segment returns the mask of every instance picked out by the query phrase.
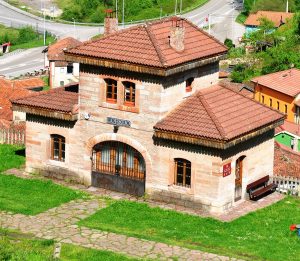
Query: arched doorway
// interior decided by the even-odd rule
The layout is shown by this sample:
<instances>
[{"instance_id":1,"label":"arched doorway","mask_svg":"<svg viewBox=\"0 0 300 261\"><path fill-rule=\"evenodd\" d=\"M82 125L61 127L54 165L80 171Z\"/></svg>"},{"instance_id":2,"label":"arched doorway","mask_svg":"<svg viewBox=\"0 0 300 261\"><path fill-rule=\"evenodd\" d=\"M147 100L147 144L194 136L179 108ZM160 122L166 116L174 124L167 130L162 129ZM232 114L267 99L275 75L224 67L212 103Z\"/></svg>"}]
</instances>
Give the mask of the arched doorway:
<instances>
[{"instance_id":1,"label":"arched doorway","mask_svg":"<svg viewBox=\"0 0 300 261\"><path fill-rule=\"evenodd\" d=\"M242 197L242 191L243 173L243 164L245 157L246 156L241 156L236 160L235 177L235 201L237 201L241 199Z\"/></svg>"},{"instance_id":2,"label":"arched doorway","mask_svg":"<svg viewBox=\"0 0 300 261\"><path fill-rule=\"evenodd\" d=\"M92 185L94 186L140 196L144 195L145 189L145 182L146 170L145 161L141 153L132 147L124 143L117 141L106 141L97 144L93 147L92 166Z\"/></svg>"}]
</instances>

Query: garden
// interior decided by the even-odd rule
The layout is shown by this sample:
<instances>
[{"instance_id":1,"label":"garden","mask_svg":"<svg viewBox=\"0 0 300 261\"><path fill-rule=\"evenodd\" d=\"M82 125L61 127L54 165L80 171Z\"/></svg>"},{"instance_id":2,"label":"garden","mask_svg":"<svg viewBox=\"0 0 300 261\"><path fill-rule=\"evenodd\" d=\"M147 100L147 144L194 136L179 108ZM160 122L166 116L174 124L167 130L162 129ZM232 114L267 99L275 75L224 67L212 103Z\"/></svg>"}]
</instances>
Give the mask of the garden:
<instances>
[{"instance_id":1,"label":"garden","mask_svg":"<svg viewBox=\"0 0 300 261\"><path fill-rule=\"evenodd\" d=\"M106 201L107 207L78 222L79 226L165 243L222 255L240 258L246 260L299 260L299 238L295 232L289 229L292 224L300 224L300 202L299 198L288 196L281 201L268 207L239 218L231 222L222 222L215 219L199 217L168 210L150 207L145 203L141 203L122 200L115 200L108 198L99 198L100 201ZM29 215L35 215L74 199L86 198L90 197L83 192L58 185L51 181L46 181L42 178L26 179L0 173L0 210ZM41 240L13 231L4 230L0 228L0 260L51 260L55 243L51 240ZM61 253L61 260L132 260L120 255L116 255L110 252L92 250L63 243ZM18 168L24 166L24 148L10 145L0 145L0 172L13 168Z\"/></svg>"}]
</instances>

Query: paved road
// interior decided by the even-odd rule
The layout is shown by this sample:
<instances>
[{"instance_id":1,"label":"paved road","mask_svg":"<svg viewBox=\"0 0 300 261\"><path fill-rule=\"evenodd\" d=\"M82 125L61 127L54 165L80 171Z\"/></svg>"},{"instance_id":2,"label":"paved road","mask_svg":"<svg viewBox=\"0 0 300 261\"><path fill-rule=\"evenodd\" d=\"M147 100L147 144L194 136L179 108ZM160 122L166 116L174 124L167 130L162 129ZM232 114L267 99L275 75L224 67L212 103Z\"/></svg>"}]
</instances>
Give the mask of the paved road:
<instances>
[{"instance_id":1,"label":"paved road","mask_svg":"<svg viewBox=\"0 0 300 261\"><path fill-rule=\"evenodd\" d=\"M189 19L197 25L201 25L205 19L210 14L212 14L212 22L216 22L231 21L233 18L223 17L216 17L219 15L235 15L233 7L230 0L210 0L207 4L195 10L182 16ZM88 40L92 36L103 32L103 27L83 26L78 25L66 24L55 23L47 21L45 25L46 30L58 36L58 37L73 36L75 35L78 39L83 40ZM19 11L13 10L5 5L6 3L2 0L0 0L0 23L10 26L16 27L20 27L26 25L30 25L37 28L39 31L43 31L44 26L43 19L36 17L32 15L29 16L24 14ZM218 34L220 34L220 39L224 38L224 30L217 30L215 34L219 39ZM226 29L230 31L232 29Z\"/></svg>"},{"instance_id":2,"label":"paved road","mask_svg":"<svg viewBox=\"0 0 300 261\"><path fill-rule=\"evenodd\" d=\"M230 0L210 0L207 4L182 16L187 18L200 27L207 26L206 19L210 13L212 27L210 33L223 42L225 38L232 38L236 41L243 33L244 28L233 21L238 13L238 12L234 10ZM0 74L10 77L14 77L27 72L37 70L43 68L43 56L41 52L41 48L36 48L17 54L0 58ZM0 0L0 23L14 27L21 27L25 25L30 25L36 27L38 30L43 31L44 25L42 18L24 14L21 12L2 5L6 3L2 0ZM75 36L82 41L86 40L95 35L103 32L103 27L80 26L76 25L74 30L74 25L56 23L50 22L46 22L45 25L46 30L58 36L58 37Z\"/></svg>"},{"instance_id":3,"label":"paved road","mask_svg":"<svg viewBox=\"0 0 300 261\"><path fill-rule=\"evenodd\" d=\"M10 54L0 57L0 75L4 75L7 77L12 78L18 76L22 74L24 75L28 72L32 72L35 70L43 69L44 67L44 58L42 52L43 48L45 47L40 47L36 48L33 48L25 51L9 53Z\"/></svg>"}]
</instances>

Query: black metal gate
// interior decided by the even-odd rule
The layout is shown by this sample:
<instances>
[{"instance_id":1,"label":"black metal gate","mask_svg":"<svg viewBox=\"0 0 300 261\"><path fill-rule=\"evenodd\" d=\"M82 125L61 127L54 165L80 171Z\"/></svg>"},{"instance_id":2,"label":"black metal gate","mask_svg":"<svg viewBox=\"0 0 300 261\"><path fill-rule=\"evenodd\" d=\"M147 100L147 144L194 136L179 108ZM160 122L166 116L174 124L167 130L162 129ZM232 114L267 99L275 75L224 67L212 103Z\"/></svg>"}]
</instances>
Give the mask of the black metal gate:
<instances>
[{"instance_id":1,"label":"black metal gate","mask_svg":"<svg viewBox=\"0 0 300 261\"><path fill-rule=\"evenodd\" d=\"M136 150L130 146L120 142L111 141L100 143L94 146L93 153L92 185L94 186L140 196L144 195L145 189L145 175L146 173L144 157Z\"/></svg>"}]
</instances>

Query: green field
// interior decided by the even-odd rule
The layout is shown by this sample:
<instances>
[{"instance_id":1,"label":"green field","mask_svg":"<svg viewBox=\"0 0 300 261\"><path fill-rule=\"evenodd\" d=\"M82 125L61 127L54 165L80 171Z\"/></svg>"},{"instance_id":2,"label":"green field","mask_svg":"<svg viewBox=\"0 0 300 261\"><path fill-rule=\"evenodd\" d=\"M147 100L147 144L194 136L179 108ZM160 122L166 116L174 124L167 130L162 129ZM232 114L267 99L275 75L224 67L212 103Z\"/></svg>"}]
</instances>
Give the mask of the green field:
<instances>
[{"instance_id":1,"label":"green field","mask_svg":"<svg viewBox=\"0 0 300 261\"><path fill-rule=\"evenodd\" d=\"M11 42L11 51L18 49L27 49L42 46L44 46L44 42L43 35L41 34L36 33L34 29L30 27L26 27L19 29L15 29L10 27L6 27L2 25L0 25L0 44L6 42ZM47 33L46 41L46 45L55 42L55 38Z\"/></svg>"},{"instance_id":2,"label":"green field","mask_svg":"<svg viewBox=\"0 0 300 261\"><path fill-rule=\"evenodd\" d=\"M45 181L33 179L24 179L8 175L0 174L0 210L10 211L15 213L19 213L29 215L34 215L72 200L86 197L86 194L79 191L72 190L68 188L54 184L52 181ZM24 150L22 147L0 144L0 173L11 168L18 168L24 165L25 159L24 154Z\"/></svg>"},{"instance_id":3,"label":"green field","mask_svg":"<svg viewBox=\"0 0 300 261\"><path fill-rule=\"evenodd\" d=\"M101 260L102 261L126 261L135 260L122 255L113 253L108 251L101 251L72 245L68 244L63 244L61 249L60 258L54 260L53 255L55 244L54 240L47 240L33 239L30 235L26 235L11 231L5 230L0 229L0 260L27 261L46 261L55 260L68 261L72 260L95 261Z\"/></svg>"},{"instance_id":4,"label":"green field","mask_svg":"<svg viewBox=\"0 0 300 261\"><path fill-rule=\"evenodd\" d=\"M264 209L249 214L229 223L225 223L209 218L202 218L188 215L172 211L168 211L157 208L151 208L146 204L124 201L117 201L106 208L99 211L86 219L79 222L79 225L88 227L151 240L197 249L223 255L238 257L245 260L276 260L280 261L285 260L299 260L299 246L300 240L295 233L289 232L289 226L294 223L299 223L300 219L300 200L292 197L288 197L282 201Z\"/></svg>"},{"instance_id":5,"label":"green field","mask_svg":"<svg viewBox=\"0 0 300 261\"><path fill-rule=\"evenodd\" d=\"M105 14L104 10L110 8L115 10L115 5L116 1L106 0L92 0L56 0L56 4L63 10L62 18L71 22L73 18L78 21L85 22L89 22L102 23L104 19ZM160 17L161 16L173 15L175 11L175 0L125 0L125 21L134 21ZM182 0L182 11L185 12L193 9L207 2L209 0ZM118 0L119 5L118 12L119 21L122 21L122 2L124 1ZM179 13L180 7L180 0L178 0L178 4L177 13Z\"/></svg>"},{"instance_id":6,"label":"green field","mask_svg":"<svg viewBox=\"0 0 300 261\"><path fill-rule=\"evenodd\" d=\"M19 213L27 215L35 215L39 213L43 212L51 208L55 207L72 200L86 197L86 195L79 191L72 190L68 188L54 184L52 181L45 181L33 179L24 179L13 176L0 174L0 210L11 211L9 212Z\"/></svg>"},{"instance_id":7,"label":"green field","mask_svg":"<svg viewBox=\"0 0 300 261\"><path fill-rule=\"evenodd\" d=\"M13 168L18 168L25 164L25 151L24 147L17 146L7 145L0 144L0 173L4 171L5 170Z\"/></svg>"}]
</instances>

